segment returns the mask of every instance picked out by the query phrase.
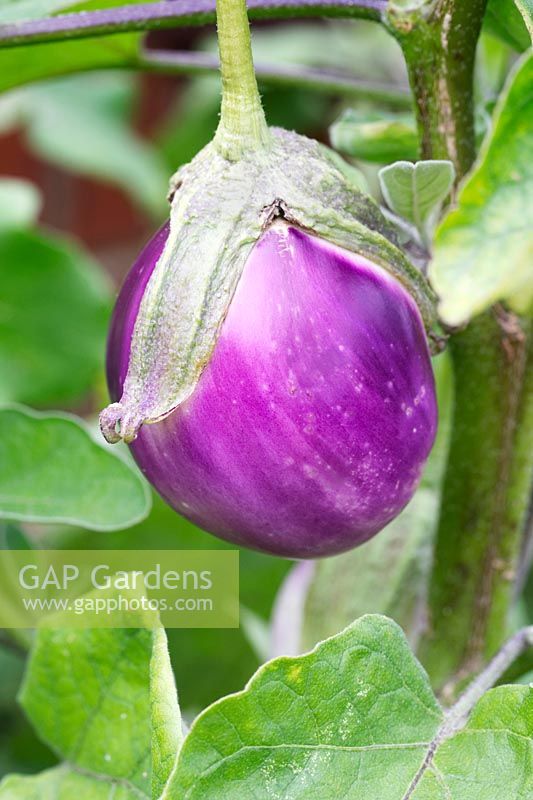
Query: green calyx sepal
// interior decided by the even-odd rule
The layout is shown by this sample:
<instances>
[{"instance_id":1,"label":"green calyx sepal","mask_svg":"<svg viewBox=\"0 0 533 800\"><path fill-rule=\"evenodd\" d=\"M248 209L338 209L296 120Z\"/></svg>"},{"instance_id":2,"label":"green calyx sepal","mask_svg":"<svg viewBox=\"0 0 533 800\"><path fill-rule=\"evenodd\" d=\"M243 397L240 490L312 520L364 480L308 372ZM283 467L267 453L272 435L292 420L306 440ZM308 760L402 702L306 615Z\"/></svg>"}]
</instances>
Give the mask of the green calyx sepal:
<instances>
[{"instance_id":1,"label":"green calyx sepal","mask_svg":"<svg viewBox=\"0 0 533 800\"><path fill-rule=\"evenodd\" d=\"M107 441L132 441L143 423L154 423L166 417L191 395L214 348L219 331L252 248L268 226L277 216L349 251L363 255L392 274L414 297L429 334L435 323L435 298L426 280L396 245L395 233L375 202L356 187L348 170L339 165L339 156L313 140L279 129L271 129L268 145L245 152L239 160L231 161L222 156L214 141L202 150L192 162L178 171L171 181L172 204L169 236L163 253L151 277L140 306L131 343L129 367L120 402L108 406L101 414L101 427Z\"/></svg>"}]
</instances>

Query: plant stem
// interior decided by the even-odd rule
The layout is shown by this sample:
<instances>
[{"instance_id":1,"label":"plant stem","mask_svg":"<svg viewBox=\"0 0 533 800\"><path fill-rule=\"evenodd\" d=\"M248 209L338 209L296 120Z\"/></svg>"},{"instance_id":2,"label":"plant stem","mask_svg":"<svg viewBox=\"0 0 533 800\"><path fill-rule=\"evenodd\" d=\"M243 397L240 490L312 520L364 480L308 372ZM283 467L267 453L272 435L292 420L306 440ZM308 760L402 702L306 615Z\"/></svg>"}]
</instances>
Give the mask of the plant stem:
<instances>
[{"instance_id":1,"label":"plant stem","mask_svg":"<svg viewBox=\"0 0 533 800\"><path fill-rule=\"evenodd\" d=\"M286 64L275 64L255 62L255 71L258 81L266 85L293 87L342 96L354 97L406 110L412 108L412 97L410 92L389 85L360 80L346 73L333 70ZM142 52L136 67L146 71L167 74L200 74L211 73L219 70L220 63L217 57L208 53L198 52L158 50L149 48Z\"/></svg>"},{"instance_id":2,"label":"plant stem","mask_svg":"<svg viewBox=\"0 0 533 800\"><path fill-rule=\"evenodd\" d=\"M514 588L530 488L533 447L533 392L531 363L528 370L527 357L531 358L531 325L499 310L475 319L466 331L453 337L450 344L455 373L456 396L452 438L448 466L443 489L441 516L437 536L434 567L430 593L430 628L422 644L420 655L439 687L447 681L450 695L456 684L480 669L485 659L495 653L507 634L509 611L514 599Z\"/></svg>"},{"instance_id":3,"label":"plant stem","mask_svg":"<svg viewBox=\"0 0 533 800\"><path fill-rule=\"evenodd\" d=\"M415 96L422 158L450 159L454 164L459 179L469 170L475 157L473 78L476 47L487 0L429 0L422 8L411 12L403 12L392 5L387 17L388 27L400 42L405 56L412 88Z\"/></svg>"},{"instance_id":4,"label":"plant stem","mask_svg":"<svg viewBox=\"0 0 533 800\"><path fill-rule=\"evenodd\" d=\"M164 0L160 2L122 6L94 11L65 14L19 23L0 25L0 47L13 47L35 43L87 37L131 31L138 31L204 24L213 22L215 18L215 0ZM386 10L388 0L295 0L249 0L250 17L262 19L305 17L351 17L379 21Z\"/></svg>"},{"instance_id":5,"label":"plant stem","mask_svg":"<svg viewBox=\"0 0 533 800\"><path fill-rule=\"evenodd\" d=\"M452 337L450 347L454 367L455 393L452 438L444 484L429 597L429 627L421 643L420 656L438 689L445 685L448 696L453 697L457 684L472 676L498 649L507 634L509 611L513 600L516 569L520 554L531 479L533 444L533 394L527 364L531 338L531 324L499 308L474 319L466 330ZM415 97L423 158L448 158L455 163L458 180L464 176L475 158L473 87L474 56L486 0L444 0L428 3L413 13L390 12L387 23L402 44Z\"/></svg>"},{"instance_id":6,"label":"plant stem","mask_svg":"<svg viewBox=\"0 0 533 800\"><path fill-rule=\"evenodd\" d=\"M244 152L268 146L269 132L261 102L254 69L251 42L251 38L245 0L217 0L217 27L222 79L222 98L220 122L214 140L215 147L229 160L238 161Z\"/></svg>"},{"instance_id":7,"label":"plant stem","mask_svg":"<svg viewBox=\"0 0 533 800\"><path fill-rule=\"evenodd\" d=\"M533 647L533 625L520 630L505 643L485 668L468 686L453 706L448 711L446 717L446 733L449 737L463 728L475 706L485 693L495 686L508 669L524 652Z\"/></svg>"}]
</instances>

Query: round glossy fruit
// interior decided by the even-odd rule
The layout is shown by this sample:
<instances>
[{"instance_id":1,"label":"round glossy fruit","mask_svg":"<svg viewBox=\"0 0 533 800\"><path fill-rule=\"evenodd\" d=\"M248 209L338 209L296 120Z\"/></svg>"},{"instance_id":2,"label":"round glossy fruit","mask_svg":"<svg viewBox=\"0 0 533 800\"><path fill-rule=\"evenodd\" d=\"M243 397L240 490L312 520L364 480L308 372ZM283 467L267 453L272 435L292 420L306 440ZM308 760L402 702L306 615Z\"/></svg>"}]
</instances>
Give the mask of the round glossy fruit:
<instances>
[{"instance_id":1,"label":"round glossy fruit","mask_svg":"<svg viewBox=\"0 0 533 800\"><path fill-rule=\"evenodd\" d=\"M336 554L365 542L395 517L412 497L434 440L437 423L435 389L425 331L416 303L397 280L367 259L326 242L282 221L266 230L250 254L212 354L191 397L159 423L143 425L130 449L149 481L174 509L206 530L235 543L288 557L307 558ZM119 400L127 370L132 333L142 296L169 233L165 225L143 251L126 280L115 309L108 347L108 377L112 399Z\"/></svg>"}]
</instances>

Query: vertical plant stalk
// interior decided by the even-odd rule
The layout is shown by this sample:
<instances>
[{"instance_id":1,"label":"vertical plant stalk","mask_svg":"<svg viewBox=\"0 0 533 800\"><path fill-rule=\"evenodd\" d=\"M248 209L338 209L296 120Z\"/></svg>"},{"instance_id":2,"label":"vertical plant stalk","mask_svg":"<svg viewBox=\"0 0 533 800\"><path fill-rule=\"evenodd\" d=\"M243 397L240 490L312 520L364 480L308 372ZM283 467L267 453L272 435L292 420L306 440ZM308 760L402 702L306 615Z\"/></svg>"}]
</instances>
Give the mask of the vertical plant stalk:
<instances>
[{"instance_id":1,"label":"vertical plant stalk","mask_svg":"<svg viewBox=\"0 0 533 800\"><path fill-rule=\"evenodd\" d=\"M392 0L388 14L388 25L402 46L415 99L422 158L450 159L454 164L459 179L469 170L475 157L474 102L474 69L476 49L487 0L428 0L420 9L405 12L403 0Z\"/></svg>"},{"instance_id":2,"label":"vertical plant stalk","mask_svg":"<svg viewBox=\"0 0 533 800\"><path fill-rule=\"evenodd\" d=\"M222 88L221 118L215 137L215 145L228 160L237 161L246 150L263 148L268 144L269 133L260 97L253 64L250 30L245 0L217 0L217 29L221 68Z\"/></svg>"},{"instance_id":3,"label":"vertical plant stalk","mask_svg":"<svg viewBox=\"0 0 533 800\"><path fill-rule=\"evenodd\" d=\"M437 535L434 566L430 590L430 627L422 642L420 655L438 687L448 683L447 692L452 699L457 684L479 671L485 661L497 651L508 632L508 616L514 597L514 587L530 488L533 420L531 363L528 370L527 355L531 350L531 326L499 308L474 320L466 331L453 337L450 346L455 375L455 404L449 460L443 488L441 512Z\"/></svg>"},{"instance_id":4,"label":"vertical plant stalk","mask_svg":"<svg viewBox=\"0 0 533 800\"><path fill-rule=\"evenodd\" d=\"M429 597L429 624L418 653L436 685L452 700L458 686L476 672L495 654L506 637L509 613L513 598L517 563L520 556L533 464L533 411L531 375L527 362L531 341L531 325L499 307L473 320L466 330L452 337L450 344L455 380L455 398L451 444L444 484ZM475 158L473 79L475 51L487 0L432 0L413 12L391 7L387 22L403 47L416 103L422 158L447 158L454 163L459 181L470 168Z\"/></svg>"}]
</instances>

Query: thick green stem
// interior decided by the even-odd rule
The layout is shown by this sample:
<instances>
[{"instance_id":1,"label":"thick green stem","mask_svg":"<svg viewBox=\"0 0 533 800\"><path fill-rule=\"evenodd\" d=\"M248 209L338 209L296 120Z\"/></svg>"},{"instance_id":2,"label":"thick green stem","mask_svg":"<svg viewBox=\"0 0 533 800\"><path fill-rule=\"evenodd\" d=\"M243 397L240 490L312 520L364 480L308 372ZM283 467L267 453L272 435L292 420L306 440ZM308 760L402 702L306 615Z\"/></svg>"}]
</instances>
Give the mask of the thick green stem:
<instances>
[{"instance_id":1,"label":"thick green stem","mask_svg":"<svg viewBox=\"0 0 533 800\"><path fill-rule=\"evenodd\" d=\"M253 63L250 32L245 0L217 0L217 24L222 82L222 99L220 123L215 136L215 145L228 160L237 161L243 153L251 148L261 148L268 144L269 134L256 80Z\"/></svg>"},{"instance_id":2,"label":"thick green stem","mask_svg":"<svg viewBox=\"0 0 533 800\"><path fill-rule=\"evenodd\" d=\"M497 651L507 634L509 612L513 599L515 574L520 552L532 470L532 400L526 363L531 335L529 324L499 308L475 319L466 330L452 337L450 344L455 376L455 398L452 439L445 478L429 600L429 626L421 643L420 656L437 687L447 686L451 699L458 683L466 679ZM486 4L485 0L431 0L414 10L405 10L405 0L397 0L397 8L389 10L388 23L403 47L416 103L423 158L449 158L455 165L459 181L470 168L475 158L473 78L475 51Z\"/></svg>"},{"instance_id":3,"label":"thick green stem","mask_svg":"<svg viewBox=\"0 0 533 800\"><path fill-rule=\"evenodd\" d=\"M531 340L530 325L499 309L475 319L464 332L453 337L450 344L455 374L455 405L449 461L445 478L430 594L430 627L421 644L420 655L438 687L448 683L450 697L458 684L479 670L485 661L497 651L508 632L509 611L514 599L514 585L520 553L530 485L533 448L533 401L532 370L527 368L527 354Z\"/></svg>"},{"instance_id":4,"label":"thick green stem","mask_svg":"<svg viewBox=\"0 0 533 800\"><path fill-rule=\"evenodd\" d=\"M438 158L449 159L454 163L458 177L463 176L469 169L475 157L474 117L473 112L473 78L476 47L487 0L430 0L415 11L403 11L403 3L391 4L388 16L389 27L400 43L404 52L415 100L420 137L422 158Z\"/></svg>"}]
</instances>

